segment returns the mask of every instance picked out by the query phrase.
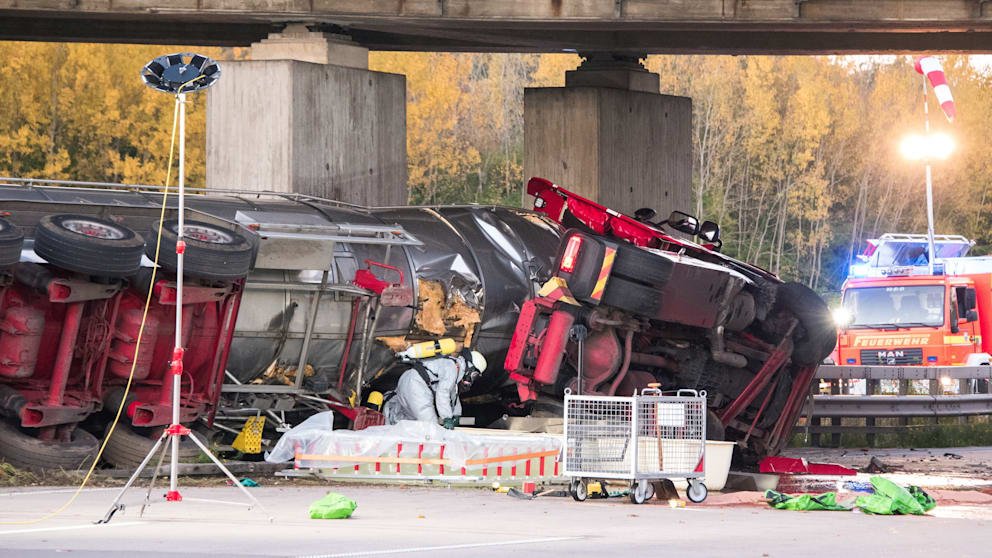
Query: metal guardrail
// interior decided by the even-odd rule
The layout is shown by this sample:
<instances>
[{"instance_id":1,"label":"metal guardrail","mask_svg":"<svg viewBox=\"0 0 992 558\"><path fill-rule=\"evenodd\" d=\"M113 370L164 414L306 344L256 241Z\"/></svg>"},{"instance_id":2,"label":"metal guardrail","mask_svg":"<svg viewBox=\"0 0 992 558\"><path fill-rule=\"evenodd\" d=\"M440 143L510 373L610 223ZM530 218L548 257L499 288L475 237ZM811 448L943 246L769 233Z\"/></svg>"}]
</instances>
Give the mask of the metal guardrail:
<instances>
[{"instance_id":1,"label":"metal guardrail","mask_svg":"<svg viewBox=\"0 0 992 558\"><path fill-rule=\"evenodd\" d=\"M813 397L813 418L867 417L883 418L898 417L966 416L973 415L992 414L992 394L969 394L967 395L912 395L908 396L890 395L817 395Z\"/></svg>"},{"instance_id":2,"label":"metal guardrail","mask_svg":"<svg viewBox=\"0 0 992 558\"><path fill-rule=\"evenodd\" d=\"M992 381L992 366L851 366L825 365L818 368L816 377L832 383L835 391L843 380L867 380L870 394L881 380L897 380L901 386L899 395L872 394L868 395L812 395L810 408L804 413L809 424L797 425L797 432L809 431L813 444L819 446L820 434L831 434L833 445L838 445L841 433L866 433L869 444L873 446L876 434L916 428L935 427L939 417L962 417L992 415L992 394L985 393L909 395L905 394L910 381L928 381L932 389L939 383L950 381L966 386L968 380ZM909 418L927 418L930 424L914 426L907 424ZM877 425L875 419L894 419L898 419L897 424ZM842 424L841 420L847 418L860 419L861 425Z\"/></svg>"},{"instance_id":3,"label":"metal guardrail","mask_svg":"<svg viewBox=\"0 0 992 558\"><path fill-rule=\"evenodd\" d=\"M974 379L992 379L992 366L860 366L838 365L824 365L817 368L816 378L823 379L907 380L939 380L945 378L953 380Z\"/></svg>"}]
</instances>

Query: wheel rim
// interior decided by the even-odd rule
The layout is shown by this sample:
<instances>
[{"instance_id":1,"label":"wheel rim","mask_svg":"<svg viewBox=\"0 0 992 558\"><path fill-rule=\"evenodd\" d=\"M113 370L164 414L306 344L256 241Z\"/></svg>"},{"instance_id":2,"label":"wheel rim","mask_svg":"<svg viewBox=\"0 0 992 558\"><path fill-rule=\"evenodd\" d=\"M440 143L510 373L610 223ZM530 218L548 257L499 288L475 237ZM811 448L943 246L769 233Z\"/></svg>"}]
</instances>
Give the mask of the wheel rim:
<instances>
[{"instance_id":1,"label":"wheel rim","mask_svg":"<svg viewBox=\"0 0 992 558\"><path fill-rule=\"evenodd\" d=\"M588 494L587 487L585 483L581 481L574 481L572 488L573 493L577 499L581 500L585 500Z\"/></svg>"},{"instance_id":2,"label":"wheel rim","mask_svg":"<svg viewBox=\"0 0 992 558\"><path fill-rule=\"evenodd\" d=\"M77 219L67 219L61 222L62 228L75 233L93 238L108 240L119 240L125 237L124 232L118 228L93 220L75 218Z\"/></svg>"},{"instance_id":3,"label":"wheel rim","mask_svg":"<svg viewBox=\"0 0 992 558\"><path fill-rule=\"evenodd\" d=\"M185 224L183 228L183 236L189 238L202 242L212 244L232 244L234 240L233 236L219 229L204 226ZM174 225L174 232L178 232L178 225Z\"/></svg>"},{"instance_id":4,"label":"wheel rim","mask_svg":"<svg viewBox=\"0 0 992 558\"><path fill-rule=\"evenodd\" d=\"M700 502L705 498L706 494L706 490L701 483L692 483L689 487L687 491L687 496L694 502Z\"/></svg>"}]
</instances>

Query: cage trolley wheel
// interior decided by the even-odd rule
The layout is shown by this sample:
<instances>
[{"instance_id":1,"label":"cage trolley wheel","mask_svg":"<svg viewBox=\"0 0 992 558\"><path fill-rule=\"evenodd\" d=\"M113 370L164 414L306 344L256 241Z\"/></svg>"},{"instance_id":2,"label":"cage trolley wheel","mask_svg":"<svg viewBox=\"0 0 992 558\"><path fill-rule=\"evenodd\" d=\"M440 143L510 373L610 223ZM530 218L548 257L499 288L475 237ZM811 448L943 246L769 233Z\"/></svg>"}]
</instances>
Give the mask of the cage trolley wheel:
<instances>
[{"instance_id":1,"label":"cage trolley wheel","mask_svg":"<svg viewBox=\"0 0 992 558\"><path fill-rule=\"evenodd\" d=\"M696 480L689 480L686 492L686 495L689 500L694 503L700 503L704 501L708 494L708 490L703 482Z\"/></svg>"},{"instance_id":2,"label":"cage trolley wheel","mask_svg":"<svg viewBox=\"0 0 992 558\"><path fill-rule=\"evenodd\" d=\"M582 502L586 500L588 496L588 489L585 479L577 478L571 481L569 487L569 493L575 501Z\"/></svg>"},{"instance_id":3,"label":"cage trolley wheel","mask_svg":"<svg viewBox=\"0 0 992 558\"><path fill-rule=\"evenodd\" d=\"M638 480L632 482L629 496L632 503L637 504L641 504L650 499L654 494L654 490L650 482L646 480Z\"/></svg>"}]
</instances>

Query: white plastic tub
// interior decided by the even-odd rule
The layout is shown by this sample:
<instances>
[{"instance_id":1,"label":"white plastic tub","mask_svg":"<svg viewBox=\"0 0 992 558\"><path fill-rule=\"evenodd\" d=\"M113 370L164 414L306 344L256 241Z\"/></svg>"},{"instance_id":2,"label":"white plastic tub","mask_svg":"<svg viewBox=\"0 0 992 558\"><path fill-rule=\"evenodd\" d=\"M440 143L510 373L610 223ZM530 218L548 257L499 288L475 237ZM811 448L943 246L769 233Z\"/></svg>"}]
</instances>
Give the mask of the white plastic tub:
<instances>
[{"instance_id":1,"label":"white plastic tub","mask_svg":"<svg viewBox=\"0 0 992 558\"><path fill-rule=\"evenodd\" d=\"M707 440L704 467L704 483L709 491L718 491L723 489L727 480L733 452L734 442ZM687 488L687 482L683 479L673 481L676 488L683 491Z\"/></svg>"}]
</instances>

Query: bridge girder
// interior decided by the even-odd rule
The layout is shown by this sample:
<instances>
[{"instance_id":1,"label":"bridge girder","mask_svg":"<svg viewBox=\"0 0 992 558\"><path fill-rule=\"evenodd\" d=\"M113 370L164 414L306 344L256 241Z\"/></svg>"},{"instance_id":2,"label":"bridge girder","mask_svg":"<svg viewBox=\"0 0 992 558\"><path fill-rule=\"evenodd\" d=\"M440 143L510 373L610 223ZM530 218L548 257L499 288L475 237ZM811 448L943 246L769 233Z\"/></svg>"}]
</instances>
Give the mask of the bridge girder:
<instances>
[{"instance_id":1,"label":"bridge girder","mask_svg":"<svg viewBox=\"0 0 992 558\"><path fill-rule=\"evenodd\" d=\"M877 0L870 2L843 0L704 0L660 2L656 0L162 0L153 2L130 0L0 0L0 39L184 44L245 46L290 22L302 22L317 28L350 35L358 42L374 50L549 52L567 50L654 53L817 54L930 51L992 53L992 12L987 0Z\"/></svg>"}]
</instances>

